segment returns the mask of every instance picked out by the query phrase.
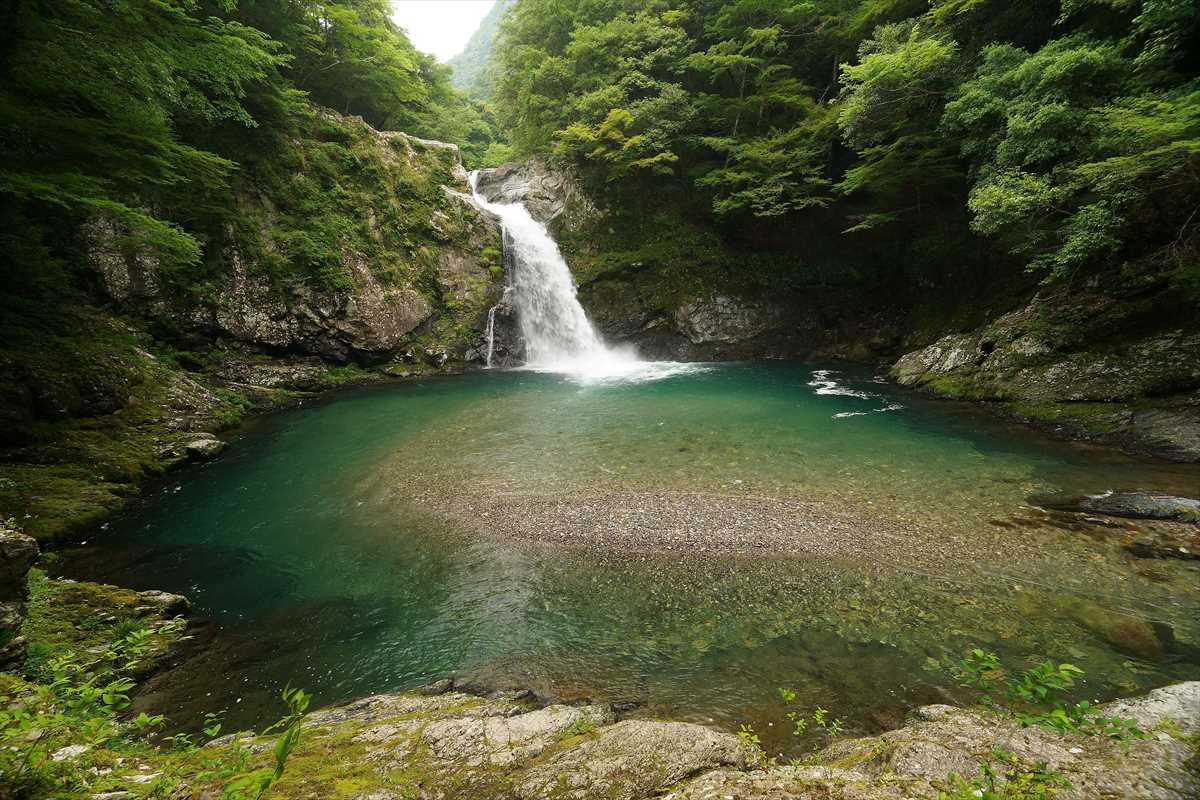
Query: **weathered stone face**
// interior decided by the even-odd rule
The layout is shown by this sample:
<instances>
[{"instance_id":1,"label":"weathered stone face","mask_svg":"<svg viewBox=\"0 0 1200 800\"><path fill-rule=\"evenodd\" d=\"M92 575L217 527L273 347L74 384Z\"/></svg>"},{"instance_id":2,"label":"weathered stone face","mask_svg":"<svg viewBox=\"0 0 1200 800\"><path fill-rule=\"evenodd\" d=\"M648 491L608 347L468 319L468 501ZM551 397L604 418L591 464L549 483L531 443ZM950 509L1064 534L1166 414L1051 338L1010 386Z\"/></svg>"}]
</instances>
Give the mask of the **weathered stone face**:
<instances>
[{"instance_id":1,"label":"weathered stone face","mask_svg":"<svg viewBox=\"0 0 1200 800\"><path fill-rule=\"evenodd\" d=\"M145 252L130 252L119 244L122 232L116 222L99 216L84 228L90 263L108 297L128 308L165 322L177 330L234 341L265 351L313 355L331 361L385 361L432 329L442 349L459 356L470 346L471 333L482 329L488 307L499 299L503 275L488 268L482 253L500 245L497 222L475 206L467 192L467 177L456 146L393 132L373 131L360 120L344 118L325 110L316 111L336 124L365 132L365 147L385 165L372 189L384 197L406 190L394 183L417 174L424 183L423 204L394 211L421 231L378 257L365 255L389 240L387 225L396 225L368 207L362 209L370 242L355 249L340 242L330 243L341 251L340 264L334 266L342 285L318 282L311 275L298 282L283 281L250 259L253 247L241 248L231 226L214 245L220 252L220 270L200 299L167 290L158 259ZM272 218L279 210L271 198L249 191L239 202ZM278 259L286 247L272 239L266 222L259 247Z\"/></svg>"},{"instance_id":2,"label":"weathered stone face","mask_svg":"<svg viewBox=\"0 0 1200 800\"><path fill-rule=\"evenodd\" d=\"M311 737L320 737L325 730L354 728L353 744L367 747L364 757L383 778L392 770L403 774L428 773L427 789L436 796L519 798L612 798L623 800L653 797L690 776L711 769L744 767L746 763L739 740L730 734L687 723L632 720L617 722L611 707L593 704L530 707L513 694L482 698L449 691L435 696L385 695L367 698L311 715L306 722Z\"/></svg>"},{"instance_id":3,"label":"weathered stone face","mask_svg":"<svg viewBox=\"0 0 1200 800\"><path fill-rule=\"evenodd\" d=\"M995 749L1007 751L1029 766L1042 763L1071 782L1053 796L1067 800L1099 798L1138 798L1142 800L1186 800L1200 795L1200 776L1188 765L1197 757L1186 737L1200 730L1200 681L1160 688L1142 697L1107 704L1099 709L1102 714L1132 719L1151 734L1149 739L1130 743L1127 753L1121 745L1101 736L1063 735L1041 727L1021 727L990 712L939 705L918 708L903 727L874 737L839 741L808 759L813 766L781 767L747 773L724 771L706 773L689 781L665 797L669 800L694 800L731 796L744 800L803 800L821 798L865 800L891 800L898 797L935 797L951 772L969 780L978 774L980 763L992 760ZM1004 764L992 763L1001 776L1005 771Z\"/></svg>"},{"instance_id":4,"label":"weathered stone face","mask_svg":"<svg viewBox=\"0 0 1200 800\"><path fill-rule=\"evenodd\" d=\"M477 191L493 203L523 203L534 218L546 225L555 224L577 228L602 216L599 208L584 191L576 173L570 169L549 167L543 159L534 158L525 162L509 164L493 169L479 171L476 185Z\"/></svg>"},{"instance_id":5,"label":"weathered stone face","mask_svg":"<svg viewBox=\"0 0 1200 800\"><path fill-rule=\"evenodd\" d=\"M761 335L769 330L777 315L772 309L724 295L716 295L709 299L692 302L679 307L675 312L674 320L677 327L694 345L715 342L733 343L747 341Z\"/></svg>"},{"instance_id":6,"label":"weathered stone face","mask_svg":"<svg viewBox=\"0 0 1200 800\"><path fill-rule=\"evenodd\" d=\"M27 574L40 553L36 541L29 537L9 529L0 522L0 670L17 668L23 663L25 654L25 640L18 634L25 617L25 602L28 596Z\"/></svg>"},{"instance_id":7,"label":"weathered stone face","mask_svg":"<svg viewBox=\"0 0 1200 800\"><path fill-rule=\"evenodd\" d=\"M1036 726L1021 728L1011 719L986 710L937 705L918 707L900 728L872 737L840 740L805 758L802 766L763 766L733 734L689 723L636 719L617 721L610 707L595 704L534 706L520 693L479 697L438 687L436 695L376 695L307 716L301 743L288 762L285 780L293 796L322 796L330 775L347 778L354 800L390 800L402 797L606 800L717 800L731 796L742 800L889 800L938 797L954 773L970 781L989 760L1003 782L1007 767L994 757L997 750L1008 751L1021 766L1043 764L1070 782L1054 795L1065 800L1126 797L1147 800L1192 800L1200 789L1200 778L1190 765L1196 754L1189 737L1200 731L1200 681L1164 687L1141 697L1100 706L1098 713L1134 720L1150 737L1123 744L1102 736L1062 733ZM268 759L273 739L237 734L212 741L205 749L224 749L236 735L255 758Z\"/></svg>"},{"instance_id":8,"label":"weathered stone face","mask_svg":"<svg viewBox=\"0 0 1200 800\"><path fill-rule=\"evenodd\" d=\"M965 399L1015 403L1018 415L1041 419L1037 412L1046 411L1054 424L1066 424L1109 440L1182 461L1200 461L1200 405L1195 396L1200 387L1200 332L1193 328L1167 328L1113 338L1101 313L1115 314L1112 298L1035 297L1022 307L977 330L946 335L925 347L905 354L893 365L892 376L904 386L927 386L940 393ZM1082 419L1058 413L1062 404L1081 404Z\"/></svg>"}]
</instances>

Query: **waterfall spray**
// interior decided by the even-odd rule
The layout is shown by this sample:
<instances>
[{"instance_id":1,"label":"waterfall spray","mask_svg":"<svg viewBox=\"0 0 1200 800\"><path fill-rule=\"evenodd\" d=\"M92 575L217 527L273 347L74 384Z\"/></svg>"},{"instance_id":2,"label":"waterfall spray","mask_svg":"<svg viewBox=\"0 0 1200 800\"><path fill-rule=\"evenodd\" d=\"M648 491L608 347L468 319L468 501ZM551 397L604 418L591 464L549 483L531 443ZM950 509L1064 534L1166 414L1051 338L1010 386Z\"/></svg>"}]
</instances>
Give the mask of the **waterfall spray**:
<instances>
[{"instance_id":1,"label":"waterfall spray","mask_svg":"<svg viewBox=\"0 0 1200 800\"><path fill-rule=\"evenodd\" d=\"M643 364L630 349L613 348L606 345L592 325L579 302L568 267L552 237L521 203L505 204L490 202L477 191L477 173L471 173L471 184L475 199L479 205L500 218L505 234L506 256L511 256L510 290L520 329L525 341L527 368L600 377L623 374L636 370ZM495 316L490 314L489 332Z\"/></svg>"},{"instance_id":2,"label":"waterfall spray","mask_svg":"<svg viewBox=\"0 0 1200 800\"><path fill-rule=\"evenodd\" d=\"M567 374L586 381L620 378L640 380L654 379L697 369L697 366L672 362L648 362L640 360L633 349L607 345L591 323L578 300L569 269L556 244L543 224L534 219L523 203L492 203L478 191L478 172L471 172L470 183L476 204L500 218L503 229L506 267L509 271L509 293L525 343L526 369ZM488 365L491 360L494 332L494 308L489 313L488 336Z\"/></svg>"}]
</instances>

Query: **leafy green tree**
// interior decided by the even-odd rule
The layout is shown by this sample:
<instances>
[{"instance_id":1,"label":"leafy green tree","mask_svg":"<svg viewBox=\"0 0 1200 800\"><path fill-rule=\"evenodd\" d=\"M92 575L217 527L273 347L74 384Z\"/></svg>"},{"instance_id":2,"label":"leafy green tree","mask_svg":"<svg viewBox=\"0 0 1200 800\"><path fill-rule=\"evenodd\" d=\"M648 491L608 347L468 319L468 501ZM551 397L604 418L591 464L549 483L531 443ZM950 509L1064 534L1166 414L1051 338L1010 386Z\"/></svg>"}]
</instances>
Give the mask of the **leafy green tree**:
<instances>
[{"instance_id":1,"label":"leafy green tree","mask_svg":"<svg viewBox=\"0 0 1200 800\"><path fill-rule=\"evenodd\" d=\"M923 17L879 27L859 48L857 64L842 64L842 91L838 124L845 142L858 151L861 161L847 171L838 188L843 194L868 193L884 206L859 217L851 230L863 230L921 211L922 202L956 187L961 174L952 147L936 133L946 96L960 68L957 44Z\"/></svg>"},{"instance_id":2,"label":"leafy green tree","mask_svg":"<svg viewBox=\"0 0 1200 800\"><path fill-rule=\"evenodd\" d=\"M4 17L7 53L0 65L3 75L0 103L0 211L6 248L44 265L50 260L36 233L66 227L89 215L104 213L119 220L137 245L151 248L172 264L196 263L201 243L170 221L166 210L188 193L220 187L235 167L228 159L182 141L176 132L180 126L209 126L228 121L245 127L256 124L242 103L255 84L273 81L288 58L266 35L236 22L200 16L190 0L118 3L105 0L57 0L52 3L17 2Z\"/></svg>"},{"instance_id":3,"label":"leafy green tree","mask_svg":"<svg viewBox=\"0 0 1200 800\"><path fill-rule=\"evenodd\" d=\"M342 112L358 114L376 127L402 129L411 111L428 99L428 85L421 77L421 60L416 50L390 19L390 4L383 0L341 0L312 6L314 31L303 40L308 46L297 52L294 78L298 88L308 92L316 102Z\"/></svg>"},{"instance_id":4,"label":"leafy green tree","mask_svg":"<svg viewBox=\"0 0 1200 800\"><path fill-rule=\"evenodd\" d=\"M832 108L813 105L810 117L787 131L776 131L741 142L731 137L708 137L704 141L712 149L727 156L725 165L699 176L697 184L718 190L713 208L720 217L746 210L758 217L776 217L808 208L826 206L832 201L831 181L825 176L834 125Z\"/></svg>"},{"instance_id":5,"label":"leafy green tree","mask_svg":"<svg viewBox=\"0 0 1200 800\"><path fill-rule=\"evenodd\" d=\"M1138 64L1122 54L1119 44L1077 35L1052 41L1033 54L1005 44L988 46L974 78L962 85L946 108L943 131L960 142L964 154L972 159L976 180L969 199L973 228L983 233L1004 235L1029 266L1057 280L1124 255L1135 224L1144 233L1160 224L1158 212L1200 192L1197 155L1200 151L1200 107L1195 85L1163 93L1137 94Z\"/></svg>"},{"instance_id":6,"label":"leafy green tree","mask_svg":"<svg viewBox=\"0 0 1200 800\"><path fill-rule=\"evenodd\" d=\"M494 92L494 84L492 64L493 45L503 14L515 4L516 0L497 0L471 37L463 51L448 62L453 71L452 82L456 88L464 92L471 97L490 102Z\"/></svg>"},{"instance_id":7,"label":"leafy green tree","mask_svg":"<svg viewBox=\"0 0 1200 800\"><path fill-rule=\"evenodd\" d=\"M615 180L636 172L646 172L672 175L671 165L678 160L676 155L668 151L655 152L646 148L646 136L639 134L629 135L630 129L634 124L634 117L625 109L612 109L601 124L593 127L577 122L561 132L555 149L559 154L577 155L604 163L607 168L608 180Z\"/></svg>"}]
</instances>

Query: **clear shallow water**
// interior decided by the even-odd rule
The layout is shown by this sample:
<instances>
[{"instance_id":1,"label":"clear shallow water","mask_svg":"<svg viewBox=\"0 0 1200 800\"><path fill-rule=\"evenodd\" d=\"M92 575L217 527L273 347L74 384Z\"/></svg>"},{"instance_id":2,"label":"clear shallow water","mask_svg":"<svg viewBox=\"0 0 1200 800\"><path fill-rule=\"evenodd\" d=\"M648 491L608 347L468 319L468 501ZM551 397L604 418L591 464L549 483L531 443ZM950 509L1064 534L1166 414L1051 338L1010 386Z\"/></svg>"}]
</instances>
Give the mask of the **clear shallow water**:
<instances>
[{"instance_id":1,"label":"clear shallow water","mask_svg":"<svg viewBox=\"0 0 1200 800\"><path fill-rule=\"evenodd\" d=\"M492 372L356 391L270 419L235 443L219 461L183 472L66 567L71 575L184 593L222 629L214 647L161 680L141 701L180 714L229 706L234 718L250 722L283 683L303 684L325 702L421 684L453 673L483 686L532 687L547 695L639 703L643 712L735 725L751 720L770 735L784 719L771 700L775 686L794 686L805 704L831 708L859 732L891 725L911 705L961 697L939 664L975 644L997 649L1015 664L1045 656L1075 661L1089 670L1088 690L1101 697L1200 674L1200 571L1192 563L1136 561L1103 530L1067 530L1023 504L1029 494L1133 487L1196 492L1196 468L1148 463L1051 442L978 413L900 393L860 371L777 364L708 366L655 381L582 383L543 373ZM636 519L646 493L661 497L701 495L737 511L779 507L775 539L804 538L821 546L796 554L706 551L693 545L633 553L557 547L504 538L508 527L531 528L556 543L561 532L538 516L542 503L603 498L614 519ZM1150 659L1102 634L1095 620L1120 613L1128 621L1169 627L1175 641ZM555 519L571 530L574 505ZM712 522L698 516L685 522L701 532Z\"/></svg>"}]
</instances>

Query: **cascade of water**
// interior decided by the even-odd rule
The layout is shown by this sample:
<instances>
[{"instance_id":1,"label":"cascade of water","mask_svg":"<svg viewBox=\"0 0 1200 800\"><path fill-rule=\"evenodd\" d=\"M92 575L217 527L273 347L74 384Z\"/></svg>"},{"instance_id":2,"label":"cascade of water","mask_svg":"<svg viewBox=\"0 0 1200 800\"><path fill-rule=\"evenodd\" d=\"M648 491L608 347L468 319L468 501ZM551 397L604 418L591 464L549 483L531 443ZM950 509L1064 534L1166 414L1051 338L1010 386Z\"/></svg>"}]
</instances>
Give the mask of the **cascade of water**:
<instances>
[{"instance_id":1,"label":"cascade of water","mask_svg":"<svg viewBox=\"0 0 1200 800\"><path fill-rule=\"evenodd\" d=\"M588 319L578 300L569 269L556 244L544 225L534 219L522 203L493 203L478 191L478 172L471 172L470 183L476 204L499 217L502 224L505 266L510 280L500 304L511 298L525 344L526 369L567 374L585 382L610 380L652 380L705 369L700 365L671 362L649 362L640 360L633 349L607 345ZM489 367L494 353L495 311L494 306L489 312L487 332L487 362Z\"/></svg>"},{"instance_id":2,"label":"cascade of water","mask_svg":"<svg viewBox=\"0 0 1200 800\"><path fill-rule=\"evenodd\" d=\"M477 173L471 173L470 180L475 200L481 207L500 217L505 237L506 257L511 256L510 286L513 304L525 343L527 368L597 377L624 375L646 367L632 350L607 346L590 322L578 300L569 269L556 244L544 225L534 219L522 203L504 204L491 202L477 191ZM490 364L494 318L494 308L489 315L488 335Z\"/></svg>"},{"instance_id":3,"label":"cascade of water","mask_svg":"<svg viewBox=\"0 0 1200 800\"><path fill-rule=\"evenodd\" d=\"M489 309L486 336L487 345L485 363L485 368L491 368L494 353L495 333L495 318L496 312L504 303L508 296L510 291L510 287L506 287L503 292L500 301Z\"/></svg>"},{"instance_id":4,"label":"cascade of water","mask_svg":"<svg viewBox=\"0 0 1200 800\"><path fill-rule=\"evenodd\" d=\"M488 320L486 332L487 346L485 362L485 368L491 368L494 351L494 335L495 313L498 305L491 307L488 314Z\"/></svg>"}]
</instances>

